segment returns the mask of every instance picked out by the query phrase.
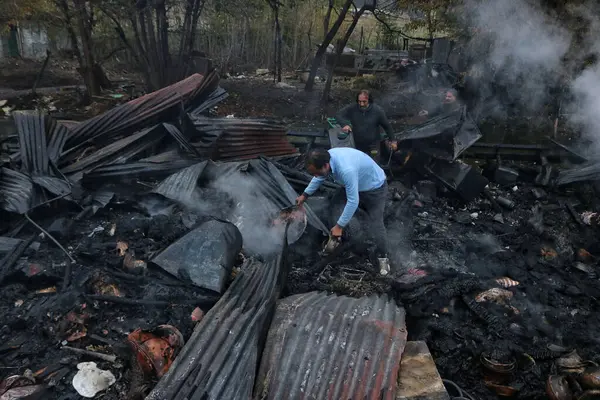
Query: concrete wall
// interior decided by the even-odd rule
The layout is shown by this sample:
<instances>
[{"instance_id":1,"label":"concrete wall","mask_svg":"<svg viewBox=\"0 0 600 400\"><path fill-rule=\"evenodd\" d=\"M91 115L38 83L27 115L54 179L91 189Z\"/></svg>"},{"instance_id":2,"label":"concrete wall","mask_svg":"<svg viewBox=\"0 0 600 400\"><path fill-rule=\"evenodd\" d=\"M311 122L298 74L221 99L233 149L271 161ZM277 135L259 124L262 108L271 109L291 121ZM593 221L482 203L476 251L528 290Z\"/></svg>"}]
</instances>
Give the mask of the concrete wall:
<instances>
[{"instance_id":1,"label":"concrete wall","mask_svg":"<svg viewBox=\"0 0 600 400\"><path fill-rule=\"evenodd\" d=\"M58 29L50 30L41 24L29 22L19 24L19 32L18 36L19 48L22 57L28 59L43 59L46 55L46 50L50 49L52 51L71 48L69 42L66 32ZM9 37L8 33L0 35L0 61L9 57L8 43Z\"/></svg>"}]
</instances>

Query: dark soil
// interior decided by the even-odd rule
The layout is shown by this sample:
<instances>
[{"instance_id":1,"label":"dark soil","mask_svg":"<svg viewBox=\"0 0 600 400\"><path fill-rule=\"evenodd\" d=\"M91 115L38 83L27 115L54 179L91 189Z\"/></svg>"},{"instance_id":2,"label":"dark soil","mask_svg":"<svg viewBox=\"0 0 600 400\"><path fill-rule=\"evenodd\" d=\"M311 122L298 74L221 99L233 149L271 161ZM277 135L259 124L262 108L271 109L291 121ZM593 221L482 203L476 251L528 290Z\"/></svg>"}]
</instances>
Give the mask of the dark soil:
<instances>
[{"instance_id":1,"label":"dark soil","mask_svg":"<svg viewBox=\"0 0 600 400\"><path fill-rule=\"evenodd\" d=\"M63 290L63 278L70 259L48 239L38 238L39 250L28 250L0 289L0 312L3 316L0 334L1 341L8 344L1 348L0 369L5 370L3 377L24 372L27 368L34 371L47 367L66 367L68 371L66 378L61 380L47 399L75 399L80 397L72 390L71 381L81 357L60 349L64 345L118 355L120 360L117 364L91 358L100 368L109 369L117 376L117 383L109 388L102 397L108 399L122 399L140 377L132 375L131 353L126 344L126 336L135 329L151 330L162 324L168 324L177 328L187 340L194 326L191 315L195 307L200 306L206 313L214 301L209 304L200 299L214 296L152 268L146 272L132 271L124 268L124 258L117 253L117 242L126 242L136 259L147 260L189 230L183 225L180 212L171 216L159 215L152 218L139 212L116 208L101 210L91 218L74 224L69 237L60 237L60 241L77 260L77 264L71 265L72 275L70 287ZM119 296L129 299L167 302L167 305L124 305L88 298L89 294ZM65 341L73 332L83 327L73 327L68 317L74 314L85 319L86 336L72 341ZM55 218L38 215L36 219L43 226L49 226ZM37 291L54 287L59 293L41 294ZM37 232L26 228L19 236L26 237ZM94 335L113 342L114 346L90 337ZM109 233L112 225L117 226L113 236ZM76 214L63 213L68 219ZM32 276L32 271L40 272ZM99 228L105 229L94 233Z\"/></svg>"},{"instance_id":2,"label":"dark soil","mask_svg":"<svg viewBox=\"0 0 600 400\"><path fill-rule=\"evenodd\" d=\"M545 199L536 200L529 184L519 182L517 189L492 187L492 193L509 198L517 204L514 210L504 210L502 223L488 200L479 200L465 206L449 198L430 198L416 191L400 189L388 204L386 221L395 270L392 278L381 278L363 256L346 253L314 274L306 271L315 263L303 254L298 260L289 282L291 294L313 290L324 290L353 296L386 293L392 294L406 310L409 340L425 340L430 348L442 377L454 381L477 399L496 399L496 393L487 387L480 358L484 355L516 360L516 369L505 379L505 385L518 389L517 399L546 399L545 386L548 376L556 372L556 359L573 349L585 360L600 361L600 320L595 316L600 292L597 228L578 224L564 205L573 203L578 212L596 208L597 202L588 203L590 196L589 188L580 188L574 192L550 192ZM475 302L477 295L489 289L503 287L494 280L504 277L517 281L518 285L507 289L513 297L503 303L491 301ZM540 206L543 221L540 226L532 221L534 205Z\"/></svg>"},{"instance_id":3,"label":"dark soil","mask_svg":"<svg viewBox=\"0 0 600 400\"><path fill-rule=\"evenodd\" d=\"M336 78L326 106L320 105L324 83L318 80L312 93L304 91L304 84L299 81L296 75L290 74L282 85L274 83L272 77L255 75L222 79L221 86L228 91L229 97L217 106L215 115L222 116L233 115L237 117L265 117L278 119L291 126L304 127L323 127L326 123L326 118L333 117L340 108L355 101L356 92L360 89L370 89L376 102L384 107L392 123L396 125L400 123L399 119L418 111L418 103L423 101L414 94L398 94L397 85L393 75L387 76L374 82L354 78L342 77ZM51 114L63 119L81 120L98 114L128 98L130 89L122 90L118 87L123 83L134 84L133 95L140 95L144 89L139 74L124 71L122 66L105 66L105 73L116 86L98 98L94 98L91 105L82 104L83 96L75 91L57 92L35 96L25 93L15 97L11 94L13 90L31 90L43 62L13 59L4 62L0 69L0 100L3 100L3 91L8 99L7 105L14 110L39 108L48 110ZM38 87L43 88L83 84L76 62L51 59L43 75ZM118 101L110 98L113 93L125 94L124 98Z\"/></svg>"},{"instance_id":4,"label":"dark soil","mask_svg":"<svg viewBox=\"0 0 600 400\"><path fill-rule=\"evenodd\" d=\"M285 81L283 86L278 86L270 77L251 77L223 79L220 85L227 90L230 96L217 106L217 114L221 116L232 115L239 117L268 117L281 119L288 124L300 126L321 125L326 124L326 118L335 117L337 111L348 104L355 102L357 90L366 89L371 91L375 103L383 107L392 123L397 126L401 123L400 119L413 115L419 110L419 104L425 100L416 94L401 92L393 75L389 75L374 83L356 78L340 77L335 79L327 105L323 108L321 100L324 83L317 82L313 91L305 92L303 83L293 77ZM436 96L432 91L427 97Z\"/></svg>"},{"instance_id":5,"label":"dark soil","mask_svg":"<svg viewBox=\"0 0 600 400\"><path fill-rule=\"evenodd\" d=\"M16 90L31 90L43 65L43 61L37 61L18 59L5 59L0 66L0 88L4 88ZM50 59L49 63L40 80L38 87L66 86L82 84L82 79L75 69L74 63L66 61Z\"/></svg>"}]
</instances>

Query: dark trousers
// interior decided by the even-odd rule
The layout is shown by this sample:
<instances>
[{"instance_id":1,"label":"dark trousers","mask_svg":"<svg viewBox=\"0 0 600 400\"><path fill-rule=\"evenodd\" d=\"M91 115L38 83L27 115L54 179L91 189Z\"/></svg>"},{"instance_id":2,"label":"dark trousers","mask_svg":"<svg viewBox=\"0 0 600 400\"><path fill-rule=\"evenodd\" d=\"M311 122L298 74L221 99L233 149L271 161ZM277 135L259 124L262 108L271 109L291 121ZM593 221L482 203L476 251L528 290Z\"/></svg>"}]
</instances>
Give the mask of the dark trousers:
<instances>
[{"instance_id":1,"label":"dark trousers","mask_svg":"<svg viewBox=\"0 0 600 400\"><path fill-rule=\"evenodd\" d=\"M359 193L359 208L365 212L365 219L359 222L364 222L364 226L359 227L356 213L345 231L349 231L352 237L351 240L358 240L362 242L365 238L361 238L362 234L372 239L375 245L375 251L369 255L373 262L373 258L387 258L388 256L386 229L384 223L384 212L388 189L387 181L380 188L373 190ZM334 224L341 213L346 201L345 191L342 187L333 197L332 201L336 210L332 216Z\"/></svg>"},{"instance_id":2,"label":"dark trousers","mask_svg":"<svg viewBox=\"0 0 600 400\"><path fill-rule=\"evenodd\" d=\"M375 256L379 258L387 258L388 256L386 229L384 223L384 213L388 190L387 182L385 182L380 188L373 190L359 193L359 201L367 215L367 232L372 238L376 246Z\"/></svg>"}]
</instances>

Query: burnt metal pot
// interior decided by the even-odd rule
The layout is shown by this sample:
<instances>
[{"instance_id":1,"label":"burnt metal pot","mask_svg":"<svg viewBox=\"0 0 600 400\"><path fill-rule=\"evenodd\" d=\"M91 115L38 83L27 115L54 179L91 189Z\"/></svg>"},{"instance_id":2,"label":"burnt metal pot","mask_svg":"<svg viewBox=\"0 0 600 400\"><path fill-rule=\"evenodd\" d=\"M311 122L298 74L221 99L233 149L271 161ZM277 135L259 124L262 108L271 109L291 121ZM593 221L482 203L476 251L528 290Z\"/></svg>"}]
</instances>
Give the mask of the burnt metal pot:
<instances>
[{"instance_id":1,"label":"burnt metal pot","mask_svg":"<svg viewBox=\"0 0 600 400\"><path fill-rule=\"evenodd\" d=\"M577 396L577 400L591 400L600 399L600 390L590 390L583 392L578 398Z\"/></svg>"},{"instance_id":2,"label":"burnt metal pot","mask_svg":"<svg viewBox=\"0 0 600 400\"><path fill-rule=\"evenodd\" d=\"M582 387L586 389L600 389L600 367L596 366L592 366L585 369L583 373L578 376L578 380Z\"/></svg>"},{"instance_id":3,"label":"burnt metal pot","mask_svg":"<svg viewBox=\"0 0 600 400\"><path fill-rule=\"evenodd\" d=\"M546 387L546 392L551 400L572 400L573 396L571 392L567 381L564 376L554 375L550 375L547 380Z\"/></svg>"},{"instance_id":4,"label":"burnt metal pot","mask_svg":"<svg viewBox=\"0 0 600 400\"><path fill-rule=\"evenodd\" d=\"M284 225L289 222L288 235L288 244L293 244L302 236L307 226L307 216L305 208L294 205L282 209L277 212L272 219L273 225Z\"/></svg>"},{"instance_id":5,"label":"burnt metal pot","mask_svg":"<svg viewBox=\"0 0 600 400\"><path fill-rule=\"evenodd\" d=\"M556 362L557 366L558 366L560 371L564 373L583 373L586 366L595 365L595 364L589 361L583 361L581 357L578 354L576 350L574 350L560 357Z\"/></svg>"},{"instance_id":6,"label":"burnt metal pot","mask_svg":"<svg viewBox=\"0 0 600 400\"><path fill-rule=\"evenodd\" d=\"M484 369L484 376L486 381L493 384L503 384L510 380L510 376L514 370L516 366L516 360L512 359L506 362L502 362L494 359L490 356L484 353L482 353L480 357L480 361Z\"/></svg>"},{"instance_id":7,"label":"burnt metal pot","mask_svg":"<svg viewBox=\"0 0 600 400\"><path fill-rule=\"evenodd\" d=\"M490 390L494 391L497 396L503 398L510 398L515 396L518 392L518 390L514 387L513 386L501 385L490 382L485 382L485 384Z\"/></svg>"}]
</instances>

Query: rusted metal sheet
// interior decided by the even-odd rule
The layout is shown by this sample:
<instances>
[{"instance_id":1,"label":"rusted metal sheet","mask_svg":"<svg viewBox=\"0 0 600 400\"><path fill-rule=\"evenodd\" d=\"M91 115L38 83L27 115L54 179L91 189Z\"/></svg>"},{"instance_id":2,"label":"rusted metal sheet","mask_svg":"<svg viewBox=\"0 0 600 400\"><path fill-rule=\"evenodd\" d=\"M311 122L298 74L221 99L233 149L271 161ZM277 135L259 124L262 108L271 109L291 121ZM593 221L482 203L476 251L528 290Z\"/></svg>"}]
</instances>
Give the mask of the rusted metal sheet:
<instances>
[{"instance_id":1,"label":"rusted metal sheet","mask_svg":"<svg viewBox=\"0 0 600 400\"><path fill-rule=\"evenodd\" d=\"M75 182L80 181L84 173L91 171L96 167L112 163L122 163L127 161L132 157L153 146L159 142L165 135L165 130L160 125L136 133L116 141L103 147L83 158L62 168L62 172L70 179Z\"/></svg>"},{"instance_id":2,"label":"rusted metal sheet","mask_svg":"<svg viewBox=\"0 0 600 400\"><path fill-rule=\"evenodd\" d=\"M214 71L205 77L199 74L195 74L170 86L145 95L118 106L98 116L73 126L72 134L67 141L65 149L67 160L71 160L77 151L95 140L107 143L117 136L142 129L148 126L167 120L171 120L175 111L183 105L184 108L193 107L204 91L213 92L218 82L218 77Z\"/></svg>"},{"instance_id":3,"label":"rusted metal sheet","mask_svg":"<svg viewBox=\"0 0 600 400\"><path fill-rule=\"evenodd\" d=\"M359 298L332 295L322 292L312 292L293 296L279 301L269 332L256 381L255 398L266 399L373 399L394 400L398 387L398 376L401 358L407 338L404 310L397 307L394 301L385 296L379 297L375 296Z\"/></svg>"},{"instance_id":4,"label":"rusted metal sheet","mask_svg":"<svg viewBox=\"0 0 600 400\"><path fill-rule=\"evenodd\" d=\"M217 400L226 399L250 399L263 336L269 325L271 313L287 275L287 267L285 263L286 244L287 240L283 240L284 248L280 255L263 264L251 259L245 263L240 272L223 296L198 324L193 333L167 373L158 383L145 400L169 400L192 399Z\"/></svg>"},{"instance_id":5,"label":"rusted metal sheet","mask_svg":"<svg viewBox=\"0 0 600 400\"><path fill-rule=\"evenodd\" d=\"M266 119L213 118L193 118L191 122L197 132L190 140L203 156L216 160L228 161L250 159L260 156L277 156L295 154L298 150L287 139L287 132L285 127L273 121Z\"/></svg>"},{"instance_id":6,"label":"rusted metal sheet","mask_svg":"<svg viewBox=\"0 0 600 400\"><path fill-rule=\"evenodd\" d=\"M190 166L198 162L191 160L180 159L170 161L154 162L140 161L123 164L109 165L102 166L94 169L88 173L83 174L82 184L87 187L99 187L106 184L117 184L132 183L137 180L156 180L165 178L170 175Z\"/></svg>"}]
</instances>

